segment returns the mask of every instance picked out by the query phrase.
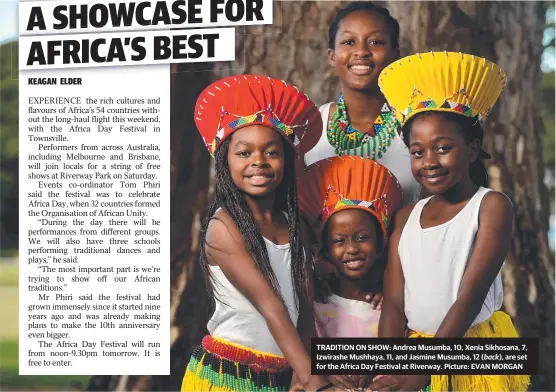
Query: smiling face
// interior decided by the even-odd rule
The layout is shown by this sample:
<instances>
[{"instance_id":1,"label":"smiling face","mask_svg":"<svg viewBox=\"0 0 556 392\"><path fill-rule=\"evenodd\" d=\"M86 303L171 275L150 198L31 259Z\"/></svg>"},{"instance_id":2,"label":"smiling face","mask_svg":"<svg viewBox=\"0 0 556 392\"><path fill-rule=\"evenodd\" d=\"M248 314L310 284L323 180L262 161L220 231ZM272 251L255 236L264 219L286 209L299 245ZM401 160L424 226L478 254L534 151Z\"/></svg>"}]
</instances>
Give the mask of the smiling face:
<instances>
[{"instance_id":1,"label":"smiling face","mask_svg":"<svg viewBox=\"0 0 556 392\"><path fill-rule=\"evenodd\" d=\"M326 242L328 257L338 271L344 276L350 279L356 280L365 277L377 260L380 253L381 246L377 243L381 238L377 231L377 225L372 214L359 209L347 209L336 213L331 216L327 224Z\"/></svg>"},{"instance_id":2,"label":"smiling face","mask_svg":"<svg viewBox=\"0 0 556 392\"><path fill-rule=\"evenodd\" d=\"M469 166L477 159L480 148L480 142L476 139L466 144L460 125L435 112L430 112L416 118L412 123L409 136L409 148L411 159L411 166L413 174L417 181L432 195L442 194L464 181L471 181L469 175Z\"/></svg>"},{"instance_id":3,"label":"smiling face","mask_svg":"<svg viewBox=\"0 0 556 392\"><path fill-rule=\"evenodd\" d=\"M389 31L383 17L374 12L365 10L358 10L350 13L341 21L336 35L334 49L328 49L329 62L335 69L345 88L356 90L378 89L378 76L383 69L398 57L399 52L392 44Z\"/></svg>"},{"instance_id":4,"label":"smiling face","mask_svg":"<svg viewBox=\"0 0 556 392\"><path fill-rule=\"evenodd\" d=\"M238 130L231 135L230 145L228 153L228 163L232 179L238 189L247 195L254 197L266 196L276 190L283 178L285 166L284 151L284 142L278 132L268 127L260 125L251 125Z\"/></svg>"}]
</instances>

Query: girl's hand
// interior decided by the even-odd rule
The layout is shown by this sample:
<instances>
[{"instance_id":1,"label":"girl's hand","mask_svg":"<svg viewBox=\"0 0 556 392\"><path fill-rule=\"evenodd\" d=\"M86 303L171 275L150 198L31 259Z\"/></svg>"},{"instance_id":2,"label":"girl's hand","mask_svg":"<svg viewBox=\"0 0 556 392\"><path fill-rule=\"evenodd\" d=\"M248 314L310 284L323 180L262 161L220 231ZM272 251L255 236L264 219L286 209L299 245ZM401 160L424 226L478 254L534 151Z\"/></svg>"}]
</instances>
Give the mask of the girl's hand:
<instances>
[{"instance_id":1,"label":"girl's hand","mask_svg":"<svg viewBox=\"0 0 556 392\"><path fill-rule=\"evenodd\" d=\"M385 376L381 375L374 378L373 383L366 388L367 391L419 391L428 384L430 380L430 376L426 375L389 375Z\"/></svg>"},{"instance_id":2,"label":"girl's hand","mask_svg":"<svg viewBox=\"0 0 556 392\"><path fill-rule=\"evenodd\" d=\"M335 389L333 384L329 385L330 381L325 380L324 376L316 376L316 375L310 377L308 382L303 385L302 390L305 391L312 392L316 391L320 389L324 391L334 391ZM321 388L325 387L326 385L326 388L322 389Z\"/></svg>"},{"instance_id":3,"label":"girl's hand","mask_svg":"<svg viewBox=\"0 0 556 392\"><path fill-rule=\"evenodd\" d=\"M369 302L370 302L373 310L381 310L382 308L383 298L383 294L382 292L378 292L374 293L371 292L366 295L365 299Z\"/></svg>"},{"instance_id":4,"label":"girl's hand","mask_svg":"<svg viewBox=\"0 0 556 392\"><path fill-rule=\"evenodd\" d=\"M317 275L315 279L315 297L317 301L322 302L326 302L326 299L330 297L333 293L330 287L329 281L334 278L332 276L326 277L319 276ZM381 310L383 302L383 292L370 292L365 295L365 300L370 303L373 310Z\"/></svg>"},{"instance_id":5,"label":"girl's hand","mask_svg":"<svg viewBox=\"0 0 556 392\"><path fill-rule=\"evenodd\" d=\"M351 390L359 388L359 380L354 378L359 376L334 375L325 376L329 382L333 383L335 387L345 391L346 390Z\"/></svg>"},{"instance_id":6,"label":"girl's hand","mask_svg":"<svg viewBox=\"0 0 556 392\"><path fill-rule=\"evenodd\" d=\"M353 375L349 377L355 382L356 386L355 390L357 391L357 390L361 391L365 389L365 387L372 383L374 375Z\"/></svg>"},{"instance_id":7,"label":"girl's hand","mask_svg":"<svg viewBox=\"0 0 556 392\"><path fill-rule=\"evenodd\" d=\"M300 382L295 382L297 383L292 383L289 389L289 392L299 392L304 391L303 383L302 385Z\"/></svg>"},{"instance_id":8,"label":"girl's hand","mask_svg":"<svg viewBox=\"0 0 556 392\"><path fill-rule=\"evenodd\" d=\"M304 387L299 378L295 372L293 372L291 384L289 390L289 392L291 392L304 391Z\"/></svg>"}]
</instances>

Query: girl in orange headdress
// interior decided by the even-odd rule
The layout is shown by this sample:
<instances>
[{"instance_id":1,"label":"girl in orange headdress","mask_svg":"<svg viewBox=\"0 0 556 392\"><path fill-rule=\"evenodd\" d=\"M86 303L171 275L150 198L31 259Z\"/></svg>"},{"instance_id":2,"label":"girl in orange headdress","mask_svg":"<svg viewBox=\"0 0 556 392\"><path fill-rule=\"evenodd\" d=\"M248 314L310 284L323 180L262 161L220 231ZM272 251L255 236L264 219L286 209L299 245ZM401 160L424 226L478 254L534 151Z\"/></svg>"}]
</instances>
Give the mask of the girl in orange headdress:
<instances>
[{"instance_id":1,"label":"girl in orange headdress","mask_svg":"<svg viewBox=\"0 0 556 392\"><path fill-rule=\"evenodd\" d=\"M384 253L389 233L390 222L395 212L401 207L403 198L401 188L397 180L389 170L375 161L358 157L348 156L330 158L316 163L298 173L299 204L301 212L312 222L319 222L317 237L321 240L320 253L325 261L331 263L335 270L335 278L328 281L333 293L325 298L318 298L314 303L317 335L321 337L377 337L379 320L381 312L366 301L366 293L370 291L382 291L382 283L384 272ZM350 389L345 377L337 376L331 380L338 386ZM351 381L357 379L357 386L362 387L370 380L365 377L352 377Z\"/></svg>"},{"instance_id":2,"label":"girl in orange headdress","mask_svg":"<svg viewBox=\"0 0 556 392\"><path fill-rule=\"evenodd\" d=\"M339 10L331 22L328 32L328 61L341 85L341 93L336 101L326 103L319 108L323 123L322 129L318 130L319 142L304 155L304 162L307 166L324 159L336 156L358 156L374 160L384 166L396 176L403 190L404 204L408 204L418 200L421 189L411 172L410 165L409 152L400 135L401 126L378 86L379 73L399 58L399 41L400 27L398 21L391 15L388 9L368 1L357 1L349 3ZM326 262L316 264L317 274L323 282L328 280L332 270ZM369 292L368 300L372 299L378 310L381 306L382 292Z\"/></svg>"},{"instance_id":3,"label":"girl in orange headdress","mask_svg":"<svg viewBox=\"0 0 556 392\"><path fill-rule=\"evenodd\" d=\"M195 111L195 121L209 151L215 158L216 178L215 199L209 208L208 217L202 228L200 244L201 254L200 261L213 307L208 327L209 334L193 352L182 383L182 391L272 391L287 390L291 380L291 367L295 371L306 390L317 390L327 384L323 378L311 375L310 359L296 330L299 314L308 306L307 287L309 276L300 238L296 185L294 171L296 153L301 154L316 143L307 136L312 127L322 127L318 110L305 94L279 80L249 75L238 75L217 81L207 88L198 99Z\"/></svg>"}]
</instances>

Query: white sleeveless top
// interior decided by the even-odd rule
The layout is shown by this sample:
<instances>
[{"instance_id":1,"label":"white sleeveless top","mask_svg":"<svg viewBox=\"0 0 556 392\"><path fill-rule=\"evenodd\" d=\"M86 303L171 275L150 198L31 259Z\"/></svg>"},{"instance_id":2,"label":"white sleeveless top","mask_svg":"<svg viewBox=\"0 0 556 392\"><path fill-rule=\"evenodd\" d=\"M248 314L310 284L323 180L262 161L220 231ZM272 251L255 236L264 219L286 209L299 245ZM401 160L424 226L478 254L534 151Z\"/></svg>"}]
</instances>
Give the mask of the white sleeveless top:
<instances>
[{"instance_id":1,"label":"white sleeveless top","mask_svg":"<svg viewBox=\"0 0 556 392\"><path fill-rule=\"evenodd\" d=\"M416 202L419 198L420 190L420 186L414 177L411 171L409 150L400 136L396 132L396 136L391 142L391 144L381 158L375 160L391 171L398 180L402 189L404 198L404 205ZM316 146L306 153L304 158L305 164L308 166L320 160L336 156L334 148L329 142L327 133L328 125L329 113L332 102L323 105L319 108L323 122L323 128L321 136ZM349 152L350 155L361 155L359 149Z\"/></svg>"},{"instance_id":2,"label":"white sleeveless top","mask_svg":"<svg viewBox=\"0 0 556 392\"><path fill-rule=\"evenodd\" d=\"M409 329L426 334L435 334L447 313L457 298L460 285L469 258L473 250L475 238L479 224L479 213L483 196L491 190L481 186L464 208L453 218L446 223L425 229L421 228L420 219L423 208L432 197L419 201L412 211L401 234L398 250L405 280L404 300ZM503 289L500 271L496 277L488 292L481 309L472 326L488 320L494 312L501 308L503 301Z\"/></svg>"},{"instance_id":3,"label":"white sleeveless top","mask_svg":"<svg viewBox=\"0 0 556 392\"><path fill-rule=\"evenodd\" d=\"M282 356L283 355L268 328L264 318L247 298L236 289L226 277L219 266L208 265L215 280L214 287L216 303L215 310L207 325L207 329L211 335L255 350ZM295 302L296 294L291 275L291 253L289 244L278 245L263 237L273 271L279 284L280 292L286 303L292 323L297 326L298 310Z\"/></svg>"}]
</instances>

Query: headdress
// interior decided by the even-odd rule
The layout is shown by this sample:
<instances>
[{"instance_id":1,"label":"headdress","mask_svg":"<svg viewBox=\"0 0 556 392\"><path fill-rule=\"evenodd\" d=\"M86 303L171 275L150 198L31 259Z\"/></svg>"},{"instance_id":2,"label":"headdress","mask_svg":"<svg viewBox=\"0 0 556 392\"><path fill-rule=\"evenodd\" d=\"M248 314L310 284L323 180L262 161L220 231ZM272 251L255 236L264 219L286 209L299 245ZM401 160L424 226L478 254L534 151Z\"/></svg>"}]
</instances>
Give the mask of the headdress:
<instances>
[{"instance_id":1,"label":"headdress","mask_svg":"<svg viewBox=\"0 0 556 392\"><path fill-rule=\"evenodd\" d=\"M408 56L392 63L381 72L378 84L387 101L394 109L398 118L403 124L414 115L423 111L443 111L452 112L482 120L487 116L499 97L506 84L506 74L499 66L483 58L467 54L451 52L431 52Z\"/></svg>"},{"instance_id":2,"label":"headdress","mask_svg":"<svg viewBox=\"0 0 556 392\"><path fill-rule=\"evenodd\" d=\"M318 130L322 130L322 121L319 110L310 99L295 87L279 80L268 77L249 75L237 75L220 79L209 86L202 92L197 101L195 111L195 122L209 152L213 156L223 140L235 131L246 126L259 124L267 126L276 130L296 149L297 153L302 155L310 149L317 143L319 134Z\"/></svg>"},{"instance_id":3,"label":"headdress","mask_svg":"<svg viewBox=\"0 0 556 392\"><path fill-rule=\"evenodd\" d=\"M402 206L402 190L395 176L387 169L375 161L356 156L343 156L330 158L319 161L304 169L298 168L298 198L300 211L306 216L311 223L320 222L319 233L327 221L334 213L347 209L359 209L369 212L377 218L382 228L384 241L388 236L388 229L394 212Z\"/></svg>"}]
</instances>

